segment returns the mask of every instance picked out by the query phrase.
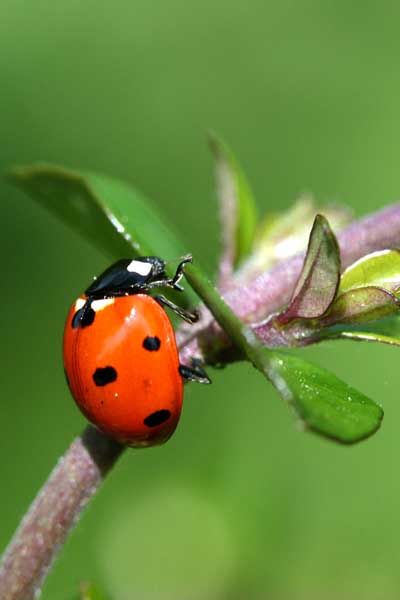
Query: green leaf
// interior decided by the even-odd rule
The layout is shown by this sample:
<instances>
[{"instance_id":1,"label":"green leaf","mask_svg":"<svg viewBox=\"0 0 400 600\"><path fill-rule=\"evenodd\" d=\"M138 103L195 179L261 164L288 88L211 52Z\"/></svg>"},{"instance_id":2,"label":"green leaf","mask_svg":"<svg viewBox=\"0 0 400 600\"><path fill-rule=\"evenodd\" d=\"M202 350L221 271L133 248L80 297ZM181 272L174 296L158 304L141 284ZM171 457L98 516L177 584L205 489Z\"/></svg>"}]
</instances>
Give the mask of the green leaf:
<instances>
[{"instance_id":1,"label":"green leaf","mask_svg":"<svg viewBox=\"0 0 400 600\"><path fill-rule=\"evenodd\" d=\"M215 158L217 187L219 199L224 242L224 260L229 261L232 266L236 267L251 251L253 244L257 221L257 214L256 205L247 179L235 156L227 145L214 134L210 134L210 145Z\"/></svg>"},{"instance_id":2,"label":"green leaf","mask_svg":"<svg viewBox=\"0 0 400 600\"><path fill-rule=\"evenodd\" d=\"M384 318L399 311L400 305L400 299L395 295L400 285L400 254L398 250L385 250L365 256L352 265L343 273L340 284L338 294L328 313L321 323L321 326L330 326L340 324L351 323L355 325ZM324 336L326 332L322 331L320 335Z\"/></svg>"},{"instance_id":3,"label":"green leaf","mask_svg":"<svg viewBox=\"0 0 400 600\"><path fill-rule=\"evenodd\" d=\"M337 241L325 217L317 214L311 231L304 265L288 307L283 314L277 318L283 325L294 319L303 318L318 318L326 312L335 298L340 279L340 255Z\"/></svg>"},{"instance_id":4,"label":"green leaf","mask_svg":"<svg viewBox=\"0 0 400 600\"><path fill-rule=\"evenodd\" d=\"M383 409L363 394L347 384L328 371L291 355L275 352L272 361L272 368L274 372L275 385L284 399L289 402L301 420L307 428L319 434L345 444L351 444L362 440L373 434L380 426L383 416Z\"/></svg>"},{"instance_id":5,"label":"green leaf","mask_svg":"<svg viewBox=\"0 0 400 600\"><path fill-rule=\"evenodd\" d=\"M175 259L185 254L185 249L164 225L155 211L138 191L122 182L103 176L64 169L56 166L38 164L31 166L14 168L9 175L9 179L26 192L40 204L94 244L101 250L116 258L127 255L134 256L148 255L154 252L169 259Z\"/></svg>"},{"instance_id":6,"label":"green leaf","mask_svg":"<svg viewBox=\"0 0 400 600\"><path fill-rule=\"evenodd\" d=\"M383 415L382 409L371 400L345 383L328 371L293 356L269 350L263 347L253 331L239 320L209 281L192 265L188 265L185 273L189 282L202 299L226 334L231 338L233 346L237 348L239 356L246 358L265 376L271 381L283 399L291 404L308 429L328 438L347 444L355 443L371 435L379 428Z\"/></svg>"},{"instance_id":7,"label":"green leaf","mask_svg":"<svg viewBox=\"0 0 400 600\"><path fill-rule=\"evenodd\" d=\"M394 292L400 287L400 253L398 249L392 250L385 250L373 253L365 256L347 268L342 275L339 291L339 294L356 288L368 286L376 286Z\"/></svg>"},{"instance_id":8,"label":"green leaf","mask_svg":"<svg viewBox=\"0 0 400 600\"><path fill-rule=\"evenodd\" d=\"M110 600L97 586L90 582L83 582L80 586L80 600Z\"/></svg>"},{"instance_id":9,"label":"green leaf","mask_svg":"<svg viewBox=\"0 0 400 600\"><path fill-rule=\"evenodd\" d=\"M361 323L380 319L399 311L400 302L395 295L384 289L371 286L353 289L341 294L337 297L328 315L323 322L329 325L335 323Z\"/></svg>"},{"instance_id":10,"label":"green leaf","mask_svg":"<svg viewBox=\"0 0 400 600\"><path fill-rule=\"evenodd\" d=\"M336 325L323 329L320 333L320 338L329 339L342 338L357 341L365 341L383 343L395 346L400 346L400 315L397 314L371 323L365 323L358 325L347 323Z\"/></svg>"},{"instance_id":11,"label":"green leaf","mask_svg":"<svg viewBox=\"0 0 400 600\"><path fill-rule=\"evenodd\" d=\"M9 174L8 178L47 210L53 214L111 258L132 257L151 255L157 255L168 261L175 260L188 253L186 249L170 230L166 227L156 211L142 195L132 187L115 179L94 174L69 170L52 165L38 164L36 165L14 168ZM186 304L195 297L189 290L179 295Z\"/></svg>"}]
</instances>

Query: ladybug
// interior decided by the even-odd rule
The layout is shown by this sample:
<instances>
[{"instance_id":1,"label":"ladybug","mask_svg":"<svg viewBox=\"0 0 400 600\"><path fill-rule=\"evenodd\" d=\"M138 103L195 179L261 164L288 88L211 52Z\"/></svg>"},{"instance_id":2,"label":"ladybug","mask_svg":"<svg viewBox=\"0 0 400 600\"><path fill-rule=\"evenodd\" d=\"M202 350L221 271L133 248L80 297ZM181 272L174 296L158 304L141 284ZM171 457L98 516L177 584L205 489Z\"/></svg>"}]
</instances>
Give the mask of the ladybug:
<instances>
[{"instance_id":1,"label":"ladybug","mask_svg":"<svg viewBox=\"0 0 400 600\"><path fill-rule=\"evenodd\" d=\"M191 256L184 257L179 264L174 277L169 278L165 270L165 262L157 256L148 256L132 259L121 259L102 273L72 305L66 321L63 344L65 373L69 387L78 406L91 423L107 435L129 446L142 447L164 443L172 435L180 418L183 394L183 381L191 380L206 384L211 382L199 362L193 361L192 366L180 365L173 327L165 310L165 306L190 323L197 321L197 315L184 310L160 294L151 297L150 292L155 288L165 287L179 291L184 290L179 283L182 277L184 265L191 261Z\"/></svg>"}]
</instances>

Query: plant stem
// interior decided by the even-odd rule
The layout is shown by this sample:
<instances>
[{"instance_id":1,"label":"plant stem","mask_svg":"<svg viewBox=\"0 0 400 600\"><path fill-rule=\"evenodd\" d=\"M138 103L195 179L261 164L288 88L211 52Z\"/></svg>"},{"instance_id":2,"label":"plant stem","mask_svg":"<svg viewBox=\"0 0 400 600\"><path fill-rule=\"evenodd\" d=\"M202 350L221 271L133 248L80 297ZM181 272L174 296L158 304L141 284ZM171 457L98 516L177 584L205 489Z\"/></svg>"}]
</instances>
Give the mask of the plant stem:
<instances>
[{"instance_id":1,"label":"plant stem","mask_svg":"<svg viewBox=\"0 0 400 600\"><path fill-rule=\"evenodd\" d=\"M200 271L194 265L190 264L185 268L185 275L190 284L206 305L222 329L227 332L233 344L241 353L245 357L259 370L267 376L271 381L275 379L274 374L274 370L271 363L273 353L262 345L251 329L238 318L224 301L211 282L206 279Z\"/></svg>"},{"instance_id":2,"label":"plant stem","mask_svg":"<svg viewBox=\"0 0 400 600\"><path fill-rule=\"evenodd\" d=\"M59 461L23 519L4 555L0 567L0 600L32 600L39 596L42 583L50 567L69 532L78 520L82 510L96 491L105 476L125 448L89 425L80 437L76 438L65 454Z\"/></svg>"}]
</instances>

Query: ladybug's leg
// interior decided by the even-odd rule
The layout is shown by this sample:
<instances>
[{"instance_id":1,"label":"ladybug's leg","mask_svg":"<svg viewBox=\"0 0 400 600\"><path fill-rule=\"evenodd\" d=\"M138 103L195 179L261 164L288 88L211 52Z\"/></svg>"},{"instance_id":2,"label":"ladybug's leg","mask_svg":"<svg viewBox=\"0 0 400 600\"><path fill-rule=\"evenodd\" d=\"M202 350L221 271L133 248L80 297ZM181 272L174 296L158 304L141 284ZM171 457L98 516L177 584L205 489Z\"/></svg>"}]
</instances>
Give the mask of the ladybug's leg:
<instances>
[{"instance_id":1,"label":"ladybug's leg","mask_svg":"<svg viewBox=\"0 0 400 600\"><path fill-rule=\"evenodd\" d=\"M153 297L161 306L165 306L169 308L185 321L192 324L198 320L199 316L197 312L192 313L185 310L172 302L162 295L157 295Z\"/></svg>"},{"instance_id":2,"label":"ladybug's leg","mask_svg":"<svg viewBox=\"0 0 400 600\"><path fill-rule=\"evenodd\" d=\"M172 288L178 291L184 291L184 289L179 283L181 279L184 274L184 265L188 263L192 262L192 255L185 255L182 259L178 265L175 274L172 278L165 278L148 283L142 285L148 290L157 287L167 287Z\"/></svg>"},{"instance_id":3,"label":"ladybug's leg","mask_svg":"<svg viewBox=\"0 0 400 600\"><path fill-rule=\"evenodd\" d=\"M206 384L210 384L211 380L204 369L202 368L201 363L198 359L193 359L191 367L181 364L179 368L179 372L185 381L194 381L198 383Z\"/></svg>"},{"instance_id":4,"label":"ladybug's leg","mask_svg":"<svg viewBox=\"0 0 400 600\"><path fill-rule=\"evenodd\" d=\"M192 261L192 255L187 255L182 258L182 259L178 265L174 276L171 281L171 285L172 285L174 289L179 289L177 290L183 291L183 287L179 285L179 281L180 281L184 273L184 268L185 264L193 262Z\"/></svg>"}]
</instances>

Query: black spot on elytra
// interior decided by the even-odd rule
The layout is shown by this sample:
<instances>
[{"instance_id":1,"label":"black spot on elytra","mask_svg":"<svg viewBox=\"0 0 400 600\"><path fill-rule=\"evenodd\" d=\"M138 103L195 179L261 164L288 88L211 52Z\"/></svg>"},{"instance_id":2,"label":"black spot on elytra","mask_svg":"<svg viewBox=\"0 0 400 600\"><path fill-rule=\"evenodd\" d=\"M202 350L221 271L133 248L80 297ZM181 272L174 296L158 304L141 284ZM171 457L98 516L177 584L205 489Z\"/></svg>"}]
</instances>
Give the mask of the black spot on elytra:
<instances>
[{"instance_id":1,"label":"black spot on elytra","mask_svg":"<svg viewBox=\"0 0 400 600\"><path fill-rule=\"evenodd\" d=\"M78 310L74 315L71 322L72 328L82 327L86 327L91 325L94 321L95 317L95 312L92 308L85 306Z\"/></svg>"},{"instance_id":2,"label":"black spot on elytra","mask_svg":"<svg viewBox=\"0 0 400 600\"><path fill-rule=\"evenodd\" d=\"M111 383L117 379L117 372L112 366L108 366L103 368L97 368L93 375L93 379L97 387L98 386L104 386Z\"/></svg>"},{"instance_id":3,"label":"black spot on elytra","mask_svg":"<svg viewBox=\"0 0 400 600\"><path fill-rule=\"evenodd\" d=\"M170 411L165 409L162 409L151 414L144 419L144 424L148 427L150 428L155 427L160 425L169 419L171 415Z\"/></svg>"},{"instance_id":4,"label":"black spot on elytra","mask_svg":"<svg viewBox=\"0 0 400 600\"><path fill-rule=\"evenodd\" d=\"M155 337L147 336L144 340L142 345L144 346L142 347L149 351L155 351L159 350L161 343L160 339L156 336Z\"/></svg>"}]
</instances>

